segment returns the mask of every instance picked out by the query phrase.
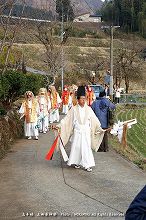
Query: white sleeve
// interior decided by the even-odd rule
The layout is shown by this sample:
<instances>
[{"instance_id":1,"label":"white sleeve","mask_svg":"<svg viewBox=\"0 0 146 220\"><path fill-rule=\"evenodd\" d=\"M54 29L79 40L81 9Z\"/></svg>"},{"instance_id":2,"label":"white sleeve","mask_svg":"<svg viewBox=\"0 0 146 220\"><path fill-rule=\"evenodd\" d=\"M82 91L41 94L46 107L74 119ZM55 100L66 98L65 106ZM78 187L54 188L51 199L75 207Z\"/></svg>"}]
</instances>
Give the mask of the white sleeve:
<instances>
[{"instance_id":1,"label":"white sleeve","mask_svg":"<svg viewBox=\"0 0 146 220\"><path fill-rule=\"evenodd\" d=\"M20 106L19 112L20 114L24 114L24 104L22 102L21 108Z\"/></svg>"},{"instance_id":2,"label":"white sleeve","mask_svg":"<svg viewBox=\"0 0 146 220\"><path fill-rule=\"evenodd\" d=\"M69 105L72 106L72 98L73 97L69 96Z\"/></svg>"},{"instance_id":3,"label":"white sleeve","mask_svg":"<svg viewBox=\"0 0 146 220\"><path fill-rule=\"evenodd\" d=\"M37 102L36 108L36 112L39 113L40 112L39 103Z\"/></svg>"},{"instance_id":4,"label":"white sleeve","mask_svg":"<svg viewBox=\"0 0 146 220\"><path fill-rule=\"evenodd\" d=\"M48 103L48 110L52 109L51 108L51 100L49 98Z\"/></svg>"},{"instance_id":5,"label":"white sleeve","mask_svg":"<svg viewBox=\"0 0 146 220\"><path fill-rule=\"evenodd\" d=\"M60 135L63 141L64 145L66 145L69 140L70 137L72 133L73 127L73 118L74 116L73 111L73 107L61 121L59 125L56 125L61 128L61 133Z\"/></svg>"},{"instance_id":6,"label":"white sleeve","mask_svg":"<svg viewBox=\"0 0 146 220\"><path fill-rule=\"evenodd\" d=\"M58 104L62 103L62 101L58 93L57 94L57 102Z\"/></svg>"}]
</instances>

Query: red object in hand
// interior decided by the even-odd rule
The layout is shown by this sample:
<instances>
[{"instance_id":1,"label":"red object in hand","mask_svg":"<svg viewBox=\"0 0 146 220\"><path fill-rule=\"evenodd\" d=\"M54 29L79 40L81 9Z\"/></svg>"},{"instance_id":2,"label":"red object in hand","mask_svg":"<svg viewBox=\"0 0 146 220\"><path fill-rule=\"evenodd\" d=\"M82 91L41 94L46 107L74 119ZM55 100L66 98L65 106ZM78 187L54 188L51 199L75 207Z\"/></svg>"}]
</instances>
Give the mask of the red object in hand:
<instances>
[{"instance_id":1,"label":"red object in hand","mask_svg":"<svg viewBox=\"0 0 146 220\"><path fill-rule=\"evenodd\" d=\"M56 147L58 142L59 136L60 135L58 135L55 140L51 147L51 148L47 154L45 158L47 160L51 160Z\"/></svg>"}]
</instances>

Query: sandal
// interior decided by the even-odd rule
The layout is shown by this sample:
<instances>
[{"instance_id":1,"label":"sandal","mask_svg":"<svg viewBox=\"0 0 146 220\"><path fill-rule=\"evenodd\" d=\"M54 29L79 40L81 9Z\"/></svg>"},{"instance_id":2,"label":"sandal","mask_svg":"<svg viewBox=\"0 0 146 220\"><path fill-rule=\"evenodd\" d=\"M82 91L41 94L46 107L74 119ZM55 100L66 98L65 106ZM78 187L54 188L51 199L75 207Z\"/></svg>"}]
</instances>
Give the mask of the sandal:
<instances>
[{"instance_id":1,"label":"sandal","mask_svg":"<svg viewBox=\"0 0 146 220\"><path fill-rule=\"evenodd\" d=\"M80 167L80 165L75 165L74 168L79 169Z\"/></svg>"},{"instance_id":2,"label":"sandal","mask_svg":"<svg viewBox=\"0 0 146 220\"><path fill-rule=\"evenodd\" d=\"M92 172L92 168L87 168L86 171L88 172Z\"/></svg>"}]
</instances>

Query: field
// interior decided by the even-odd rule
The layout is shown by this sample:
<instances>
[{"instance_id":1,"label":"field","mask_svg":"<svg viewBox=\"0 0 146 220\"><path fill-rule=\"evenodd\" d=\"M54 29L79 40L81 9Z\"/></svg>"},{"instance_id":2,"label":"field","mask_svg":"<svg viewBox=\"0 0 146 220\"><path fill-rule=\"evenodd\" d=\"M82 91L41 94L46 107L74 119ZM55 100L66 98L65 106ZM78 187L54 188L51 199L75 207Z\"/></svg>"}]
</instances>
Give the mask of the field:
<instances>
[{"instance_id":1,"label":"field","mask_svg":"<svg viewBox=\"0 0 146 220\"><path fill-rule=\"evenodd\" d=\"M69 73L71 74L75 72L79 73L84 79L88 79L85 75L86 73L90 74L91 70L96 71L96 81L101 80L100 82L104 83L101 78L109 67L110 59L110 35L108 32L101 30L100 26L104 24L103 23L99 25L93 23L92 25L89 23L75 23L69 25L68 34L67 33L68 38L64 45L64 72L65 78ZM38 25L31 23L22 23L20 31L17 33L13 47L15 51L14 58L15 56L19 62L23 58L27 67L33 68L42 71L49 72L49 69L47 61L45 52L45 48L37 37L38 35ZM114 31L114 55L115 57L116 48L122 48L123 46L127 48L132 48L134 43L141 48L146 44L146 40L141 38L138 34L134 36L130 34L128 35L120 31ZM60 27L58 23L58 25L52 24L53 30L53 43L55 48L59 49L61 41L60 36ZM137 82L131 83L130 81L130 86L129 90L134 89L145 89L146 82L142 81L142 83ZM8 32L7 41L11 38L12 33L11 28ZM0 41L3 37L3 29L4 28L0 27ZM146 73L146 68L144 64L141 67L144 76ZM87 60L83 59L87 56ZM65 24L66 29L68 24ZM18 53L20 55L18 58ZM91 62L87 61L91 60ZM99 64L101 64L99 68ZM82 74L84 71L84 75ZM120 85L123 87L124 85Z\"/></svg>"},{"instance_id":2,"label":"field","mask_svg":"<svg viewBox=\"0 0 146 220\"><path fill-rule=\"evenodd\" d=\"M134 106L124 107L126 106L118 106L116 112L116 120L119 121L117 120L123 121L132 119L136 118L138 122L135 126L134 124L129 130L128 128L127 137L127 148L123 149L125 148L120 144L118 142L117 137L111 137L110 139L110 143L113 147L116 150L141 167L141 168L146 169L145 159L146 157L146 109L144 106L143 108Z\"/></svg>"}]
</instances>

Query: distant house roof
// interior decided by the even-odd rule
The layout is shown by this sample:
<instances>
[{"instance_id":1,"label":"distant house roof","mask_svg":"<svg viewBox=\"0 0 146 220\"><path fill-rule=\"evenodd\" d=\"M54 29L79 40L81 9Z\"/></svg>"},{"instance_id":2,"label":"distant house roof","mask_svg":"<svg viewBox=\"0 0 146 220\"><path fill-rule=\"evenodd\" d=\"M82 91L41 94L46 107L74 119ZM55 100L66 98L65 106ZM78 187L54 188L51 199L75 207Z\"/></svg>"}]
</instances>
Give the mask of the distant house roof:
<instances>
[{"instance_id":1,"label":"distant house roof","mask_svg":"<svg viewBox=\"0 0 146 220\"><path fill-rule=\"evenodd\" d=\"M98 17L102 17L102 15L91 15L88 17L96 17L94 18Z\"/></svg>"},{"instance_id":2,"label":"distant house roof","mask_svg":"<svg viewBox=\"0 0 146 220\"><path fill-rule=\"evenodd\" d=\"M78 17L88 15L90 16L90 13L85 13L75 16Z\"/></svg>"}]
</instances>

